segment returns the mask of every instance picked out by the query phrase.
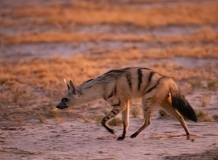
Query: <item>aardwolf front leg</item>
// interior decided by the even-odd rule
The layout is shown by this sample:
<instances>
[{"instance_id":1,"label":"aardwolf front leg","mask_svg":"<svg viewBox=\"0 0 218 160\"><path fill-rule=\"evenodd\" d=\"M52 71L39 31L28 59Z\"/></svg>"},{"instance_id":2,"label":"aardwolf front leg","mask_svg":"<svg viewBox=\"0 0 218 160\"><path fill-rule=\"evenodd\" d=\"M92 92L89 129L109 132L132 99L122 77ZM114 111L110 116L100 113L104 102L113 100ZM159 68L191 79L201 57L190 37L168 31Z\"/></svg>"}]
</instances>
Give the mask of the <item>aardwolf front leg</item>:
<instances>
[{"instance_id":1,"label":"aardwolf front leg","mask_svg":"<svg viewBox=\"0 0 218 160\"><path fill-rule=\"evenodd\" d=\"M130 136L132 138L134 138L143 130L150 124L151 114L152 110L151 109L151 104L149 100L151 99L149 98L145 99L142 100L142 101L144 116L144 123L135 133Z\"/></svg>"},{"instance_id":2,"label":"aardwolf front leg","mask_svg":"<svg viewBox=\"0 0 218 160\"><path fill-rule=\"evenodd\" d=\"M103 127L105 127L110 133L114 134L114 130L109 127L107 123L107 122L118 114L122 111L126 109L125 105L123 105L120 101L119 99L119 102L116 104L111 105L114 106L114 107L110 113L102 119L101 123Z\"/></svg>"},{"instance_id":3,"label":"aardwolf front leg","mask_svg":"<svg viewBox=\"0 0 218 160\"><path fill-rule=\"evenodd\" d=\"M123 127L123 131L122 136L118 137L117 140L123 140L126 136L127 130L128 132L129 122L129 102L128 100L126 104L126 108L127 109L123 110L122 115Z\"/></svg>"}]
</instances>

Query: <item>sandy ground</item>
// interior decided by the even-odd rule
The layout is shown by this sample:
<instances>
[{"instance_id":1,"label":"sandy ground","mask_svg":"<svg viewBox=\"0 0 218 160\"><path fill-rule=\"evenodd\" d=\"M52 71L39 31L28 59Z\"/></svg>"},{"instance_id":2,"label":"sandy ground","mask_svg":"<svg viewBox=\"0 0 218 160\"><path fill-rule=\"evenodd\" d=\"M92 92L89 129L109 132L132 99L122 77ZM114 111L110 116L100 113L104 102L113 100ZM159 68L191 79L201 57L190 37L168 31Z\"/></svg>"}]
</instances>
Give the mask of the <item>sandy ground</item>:
<instances>
[{"instance_id":1,"label":"sandy ground","mask_svg":"<svg viewBox=\"0 0 218 160\"><path fill-rule=\"evenodd\" d=\"M218 160L218 154L218 77L218 41L218 32L217 1L169 1L165 0L147 1L88 1L61 1L21 0L15 2L10 0L1 0L0 5L0 101L0 160L39 160L86 159L90 160L105 159L123 160L128 159L145 160L157 160L161 159L176 160ZM66 89L61 79L71 77L78 84L87 79L95 77L112 68L122 68L120 67L133 66L150 67L160 72L174 77L189 101L198 114L199 122L186 121L190 130L196 136L193 141L187 140L183 129L179 123L172 118L160 117L158 111L154 113L151 124L135 140L128 137L139 128L143 121L140 111L140 105L138 101L133 101L130 119L130 127L125 141L115 141L122 132L122 126L118 124L112 127L116 130L114 135L109 134L100 124L100 119L112 108L102 101L98 101L83 105L63 111L56 110L55 105L59 102ZM139 113L135 116L134 111Z\"/></svg>"},{"instance_id":2,"label":"sandy ground","mask_svg":"<svg viewBox=\"0 0 218 160\"><path fill-rule=\"evenodd\" d=\"M198 135L194 141L187 140L181 127L178 123L172 120L153 119L151 125L141 134L136 139L132 139L128 137L123 141L116 141L117 136L121 133L121 126L113 127L117 130L115 135L111 135L104 130L99 124L91 123L85 123L79 119L70 119L58 125L54 120L49 120L45 123L41 124L30 124L23 126L5 124L1 124L1 133L0 137L1 146L0 150L1 152L0 159L53 159L51 160L60 159L140 159L167 159L168 156L171 159L180 159L179 154L186 154L186 158L191 157L192 156L187 154L198 154L218 147L217 146L218 140L216 131L218 126L217 122L208 122L194 123L188 122L188 125L193 134ZM142 122L142 121L135 118L131 118L131 126L128 132L133 133ZM213 156L217 154L217 150L211 155L205 155L207 156L198 155L196 159L213 160ZM178 156L174 158L171 156Z\"/></svg>"},{"instance_id":3,"label":"sandy ground","mask_svg":"<svg viewBox=\"0 0 218 160\"><path fill-rule=\"evenodd\" d=\"M136 138L132 140L129 136L144 122L141 117L135 117L131 115L129 132L126 139L123 141L117 141L116 139L122 132L122 126L112 126L116 130L115 135L112 135L105 130L99 123L92 119L88 121L80 115L91 115L97 116L102 115L103 106L101 107L102 103L96 102L91 104L91 108L87 105L80 106L74 115L59 118L45 119L41 122L34 120L27 123L20 123L5 121L1 121L0 126L0 159L9 159L34 160L49 159L53 160L64 159L144 159L154 160L159 159L192 159L213 160L217 157L218 139L218 135L217 131L218 125L216 121L205 122L201 120L198 123L187 121L187 123L191 132L196 135L194 141L186 140L185 133L178 121L171 118L160 118L158 112L155 112L153 116L151 125ZM211 97L210 105L203 110L211 115L218 113L217 112L217 96L218 92L207 92ZM205 90L195 90L191 95L187 97L191 104L196 108L199 106L199 98L206 93ZM61 111L64 113L68 111Z\"/></svg>"}]
</instances>

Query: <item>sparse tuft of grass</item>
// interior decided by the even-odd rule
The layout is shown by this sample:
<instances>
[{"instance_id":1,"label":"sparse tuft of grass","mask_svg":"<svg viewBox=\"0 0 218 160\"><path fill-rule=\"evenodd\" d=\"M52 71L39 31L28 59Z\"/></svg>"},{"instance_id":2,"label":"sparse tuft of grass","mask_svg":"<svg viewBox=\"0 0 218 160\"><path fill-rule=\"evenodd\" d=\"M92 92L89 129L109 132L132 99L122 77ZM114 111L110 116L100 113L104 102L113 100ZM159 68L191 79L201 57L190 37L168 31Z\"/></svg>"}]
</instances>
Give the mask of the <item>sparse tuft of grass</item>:
<instances>
[{"instance_id":1,"label":"sparse tuft of grass","mask_svg":"<svg viewBox=\"0 0 218 160\"><path fill-rule=\"evenodd\" d=\"M11 85L18 81L18 78L16 76L9 73L3 73L5 72L1 73L0 72L1 77L0 75L0 85L5 85L3 84Z\"/></svg>"},{"instance_id":2,"label":"sparse tuft of grass","mask_svg":"<svg viewBox=\"0 0 218 160\"><path fill-rule=\"evenodd\" d=\"M114 117L110 122L109 120L109 125L114 126L118 126L122 125L123 122L122 121L119 117Z\"/></svg>"},{"instance_id":3,"label":"sparse tuft of grass","mask_svg":"<svg viewBox=\"0 0 218 160\"><path fill-rule=\"evenodd\" d=\"M89 114L87 115L82 115L82 120L87 123L91 122L95 122L98 123L102 120L103 116L104 115L97 115Z\"/></svg>"},{"instance_id":4,"label":"sparse tuft of grass","mask_svg":"<svg viewBox=\"0 0 218 160\"><path fill-rule=\"evenodd\" d=\"M33 96L31 91L28 90L24 88L17 87L13 88L12 86L11 93L11 99L12 103L16 104L14 105L19 105L21 107L26 106L32 97Z\"/></svg>"},{"instance_id":5,"label":"sparse tuft of grass","mask_svg":"<svg viewBox=\"0 0 218 160\"><path fill-rule=\"evenodd\" d=\"M218 153L214 153L213 158L213 160L218 160Z\"/></svg>"},{"instance_id":6,"label":"sparse tuft of grass","mask_svg":"<svg viewBox=\"0 0 218 160\"><path fill-rule=\"evenodd\" d=\"M200 79L198 78L193 78L190 82L193 88L200 88L202 85L202 83Z\"/></svg>"},{"instance_id":7,"label":"sparse tuft of grass","mask_svg":"<svg viewBox=\"0 0 218 160\"><path fill-rule=\"evenodd\" d=\"M132 114L134 118L141 118L142 113L141 108L137 105L133 105L131 108L131 114Z\"/></svg>"},{"instance_id":8,"label":"sparse tuft of grass","mask_svg":"<svg viewBox=\"0 0 218 160\"><path fill-rule=\"evenodd\" d=\"M213 119L216 121L218 121L218 115L213 115Z\"/></svg>"},{"instance_id":9,"label":"sparse tuft of grass","mask_svg":"<svg viewBox=\"0 0 218 160\"><path fill-rule=\"evenodd\" d=\"M195 111L198 118L198 120L206 122L211 122L212 121L212 117L210 116L209 115L209 114L201 110L196 110L198 111Z\"/></svg>"},{"instance_id":10,"label":"sparse tuft of grass","mask_svg":"<svg viewBox=\"0 0 218 160\"><path fill-rule=\"evenodd\" d=\"M216 80L211 80L207 82L207 86L209 90L211 90L215 91L218 87L218 81Z\"/></svg>"},{"instance_id":11,"label":"sparse tuft of grass","mask_svg":"<svg viewBox=\"0 0 218 160\"><path fill-rule=\"evenodd\" d=\"M30 113L36 116L34 117L39 120L39 122L43 123L47 120L45 119L52 118L60 118L59 111L50 104L49 105L45 105L40 107L38 107L28 112ZM64 115L63 113L60 115Z\"/></svg>"},{"instance_id":12,"label":"sparse tuft of grass","mask_svg":"<svg viewBox=\"0 0 218 160\"><path fill-rule=\"evenodd\" d=\"M209 105L211 98L211 96L207 94L203 94L205 95L202 95L201 100L202 105L201 103L202 107L207 107Z\"/></svg>"}]
</instances>

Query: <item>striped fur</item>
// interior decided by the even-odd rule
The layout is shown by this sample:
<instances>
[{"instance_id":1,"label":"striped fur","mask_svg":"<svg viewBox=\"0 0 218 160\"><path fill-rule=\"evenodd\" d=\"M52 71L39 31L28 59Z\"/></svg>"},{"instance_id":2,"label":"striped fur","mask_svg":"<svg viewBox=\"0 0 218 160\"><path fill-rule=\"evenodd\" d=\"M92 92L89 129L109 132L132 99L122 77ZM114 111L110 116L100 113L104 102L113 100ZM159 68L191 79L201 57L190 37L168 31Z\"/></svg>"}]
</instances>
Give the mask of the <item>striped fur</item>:
<instances>
[{"instance_id":1,"label":"striped fur","mask_svg":"<svg viewBox=\"0 0 218 160\"><path fill-rule=\"evenodd\" d=\"M150 117L153 110L155 106L159 106L165 110L179 121L185 130L188 138L191 135L182 116L182 115L194 121L198 121L192 108L188 102L181 93L178 87L172 78L162 75L150 69L146 68L133 67L129 68L125 68L116 70L112 70L94 79L91 79L83 83L79 86L75 87L71 81L67 84L68 88L68 92L66 95L58 105L57 108L61 109L66 108L70 105L70 106L77 105L98 99L104 98L113 108L111 112L102 119L101 123L109 132L114 133L113 129L108 126L107 122L117 115L117 114L122 113L123 127L123 134L117 139L122 141L125 137L128 129L129 121L129 101L134 98L142 98L142 106L144 113L144 123L135 133L131 135L131 138L135 138L138 134L150 124Z\"/></svg>"}]
</instances>

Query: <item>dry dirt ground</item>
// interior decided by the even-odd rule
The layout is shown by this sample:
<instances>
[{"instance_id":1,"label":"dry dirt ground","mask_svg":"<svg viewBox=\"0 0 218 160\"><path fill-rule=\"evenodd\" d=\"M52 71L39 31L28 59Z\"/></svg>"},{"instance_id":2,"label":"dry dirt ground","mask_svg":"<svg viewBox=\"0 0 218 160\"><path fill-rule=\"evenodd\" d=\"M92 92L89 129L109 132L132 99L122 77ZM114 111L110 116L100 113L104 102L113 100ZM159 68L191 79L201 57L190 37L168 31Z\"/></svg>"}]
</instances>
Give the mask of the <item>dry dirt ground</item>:
<instances>
[{"instance_id":1,"label":"dry dirt ground","mask_svg":"<svg viewBox=\"0 0 218 160\"><path fill-rule=\"evenodd\" d=\"M66 159L118 159L157 160L161 159L176 160L218 160L218 155L218 63L218 2L214 0L156 0L152 1L146 0L131 0L127 1L85 0L48 1L36 0L0 0L0 159L7 160L36 160L49 159L53 160ZM199 120L197 123L187 121L190 131L196 135L194 141L186 140L185 133L179 122L157 110L152 117L151 125L144 130L137 138L131 140L129 136L140 127L143 122L139 100L134 100L131 104L130 128L127 137L124 141L115 141L122 131L120 114L110 123L116 131L114 135L109 134L100 124L101 118L112 109L102 100L97 101L60 111L55 107L67 89L63 82L64 78L71 79L78 85L88 79L98 76L111 69L124 67L135 66L148 67L169 76L173 76L183 92L195 110Z\"/></svg>"}]
</instances>

